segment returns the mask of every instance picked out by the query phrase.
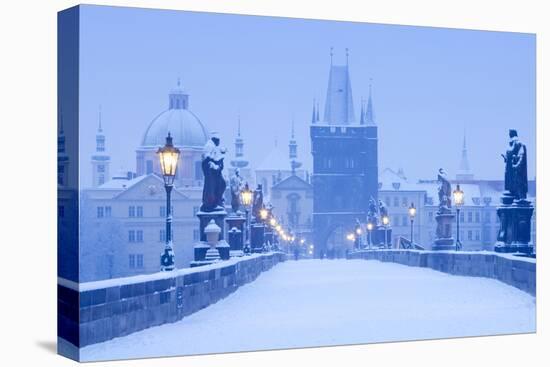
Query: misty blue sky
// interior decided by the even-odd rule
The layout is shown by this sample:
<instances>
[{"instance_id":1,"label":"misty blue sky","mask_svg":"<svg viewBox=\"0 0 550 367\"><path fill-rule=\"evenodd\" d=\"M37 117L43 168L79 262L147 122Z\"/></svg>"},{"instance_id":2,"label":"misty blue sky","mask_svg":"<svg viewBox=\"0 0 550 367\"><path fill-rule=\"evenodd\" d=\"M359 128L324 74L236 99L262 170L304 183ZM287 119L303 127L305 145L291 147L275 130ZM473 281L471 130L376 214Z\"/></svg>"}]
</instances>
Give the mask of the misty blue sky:
<instances>
[{"instance_id":1,"label":"misty blue sky","mask_svg":"<svg viewBox=\"0 0 550 367\"><path fill-rule=\"evenodd\" d=\"M529 150L529 178L535 177L535 35L526 34L310 20L110 7L83 6L81 20L80 79L80 113L81 175L86 184L91 176L89 158L94 149L98 107L102 105L104 130L107 136L107 148L112 158L111 170L135 170L135 152L150 121L168 106L168 93L179 77L190 96L190 108L210 130L219 131L232 156L238 114L241 118L245 150L253 167L262 162L278 140L279 147L287 152L291 121L295 119L300 158L309 170L311 164L309 130L313 98L320 99L323 111L330 62L329 49L334 46L334 64L345 62L345 47L350 49L350 67L356 119L359 115L361 97L367 97L369 78L373 78L373 94L376 120L379 128L379 167L402 168L410 178L435 178L437 168L444 167L453 177L460 161L463 133L466 129L471 168L478 178L502 179L503 163L500 154L506 149L508 128L516 128Z\"/></svg>"}]
</instances>

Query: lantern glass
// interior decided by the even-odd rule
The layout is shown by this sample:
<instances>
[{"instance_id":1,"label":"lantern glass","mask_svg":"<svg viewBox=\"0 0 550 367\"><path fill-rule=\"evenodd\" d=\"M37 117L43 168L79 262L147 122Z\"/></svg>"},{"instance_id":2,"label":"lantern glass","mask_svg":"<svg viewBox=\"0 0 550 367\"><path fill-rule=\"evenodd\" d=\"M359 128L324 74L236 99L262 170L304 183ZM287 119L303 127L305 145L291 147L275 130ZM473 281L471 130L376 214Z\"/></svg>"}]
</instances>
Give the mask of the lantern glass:
<instances>
[{"instance_id":1,"label":"lantern glass","mask_svg":"<svg viewBox=\"0 0 550 367\"><path fill-rule=\"evenodd\" d=\"M253 192L249 189L248 184L246 184L244 189L241 192L241 200L243 205L246 206L250 206L251 202L252 204Z\"/></svg>"},{"instance_id":2,"label":"lantern glass","mask_svg":"<svg viewBox=\"0 0 550 367\"><path fill-rule=\"evenodd\" d=\"M179 149L173 146L172 139L169 132L167 137L165 146L158 149L157 154L159 155L159 159L161 168L161 172L163 176L166 185L172 185L176 176L177 167L180 153Z\"/></svg>"},{"instance_id":3,"label":"lantern glass","mask_svg":"<svg viewBox=\"0 0 550 367\"><path fill-rule=\"evenodd\" d=\"M368 224L367 222L367 230L370 231L373 229L373 224L369 222Z\"/></svg>"},{"instance_id":4,"label":"lantern glass","mask_svg":"<svg viewBox=\"0 0 550 367\"><path fill-rule=\"evenodd\" d=\"M384 225L388 225L390 221L388 216L384 216L382 219L382 221Z\"/></svg>"},{"instance_id":5,"label":"lantern glass","mask_svg":"<svg viewBox=\"0 0 550 367\"><path fill-rule=\"evenodd\" d=\"M416 214L416 209L413 202L412 204L411 202L411 204L408 210L410 218L413 219L414 219L414 218Z\"/></svg>"},{"instance_id":6,"label":"lantern glass","mask_svg":"<svg viewBox=\"0 0 550 367\"><path fill-rule=\"evenodd\" d=\"M460 185L457 184L457 186L455 190L453 192L453 198L456 206L462 206L464 203L464 192L460 189Z\"/></svg>"},{"instance_id":7,"label":"lantern glass","mask_svg":"<svg viewBox=\"0 0 550 367\"><path fill-rule=\"evenodd\" d=\"M270 225L272 226L276 226L277 224L277 220L275 218L271 218L270 221Z\"/></svg>"}]
</instances>

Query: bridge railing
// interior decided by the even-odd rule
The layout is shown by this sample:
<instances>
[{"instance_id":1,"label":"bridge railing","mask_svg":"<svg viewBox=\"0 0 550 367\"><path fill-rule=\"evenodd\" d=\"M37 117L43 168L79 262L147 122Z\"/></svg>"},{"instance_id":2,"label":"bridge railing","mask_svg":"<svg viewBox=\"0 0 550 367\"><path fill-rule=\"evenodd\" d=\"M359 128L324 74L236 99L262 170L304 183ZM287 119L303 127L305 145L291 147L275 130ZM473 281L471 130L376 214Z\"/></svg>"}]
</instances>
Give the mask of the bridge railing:
<instances>
[{"instance_id":1,"label":"bridge railing","mask_svg":"<svg viewBox=\"0 0 550 367\"><path fill-rule=\"evenodd\" d=\"M386 250L365 250L353 252L348 255L348 259L354 259L377 260L385 262L392 262L410 266L429 268L449 274L467 276L492 278L500 281L536 296L536 259L486 251L428 251L397 249L388 249Z\"/></svg>"},{"instance_id":2,"label":"bridge railing","mask_svg":"<svg viewBox=\"0 0 550 367\"><path fill-rule=\"evenodd\" d=\"M169 272L164 272L78 284L61 278L58 279L58 334L67 349L72 345L75 349L133 333L154 326L177 321L184 317L208 306L229 295L241 286L254 280L263 272L286 259L286 255L279 252L274 252L237 258L201 267L180 269Z\"/></svg>"}]
</instances>

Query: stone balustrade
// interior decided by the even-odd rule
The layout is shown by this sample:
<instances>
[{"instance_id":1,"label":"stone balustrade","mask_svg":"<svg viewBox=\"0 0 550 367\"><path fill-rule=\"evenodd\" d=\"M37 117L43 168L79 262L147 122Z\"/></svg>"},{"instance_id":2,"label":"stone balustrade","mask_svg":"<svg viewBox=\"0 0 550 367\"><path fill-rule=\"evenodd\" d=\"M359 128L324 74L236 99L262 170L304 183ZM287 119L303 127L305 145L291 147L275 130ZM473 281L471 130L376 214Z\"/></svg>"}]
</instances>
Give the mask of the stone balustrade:
<instances>
[{"instance_id":1,"label":"stone balustrade","mask_svg":"<svg viewBox=\"0 0 550 367\"><path fill-rule=\"evenodd\" d=\"M482 251L473 251L469 252L463 251L432 251L410 250L390 250L366 250L353 252L348 255L348 259L354 259L377 260L385 262L392 262L410 266L423 267L455 275L493 278L522 290L536 297L536 260L532 258Z\"/></svg>"},{"instance_id":2,"label":"stone balustrade","mask_svg":"<svg viewBox=\"0 0 550 367\"><path fill-rule=\"evenodd\" d=\"M113 338L127 335L154 326L177 321L184 317L208 306L229 295L241 286L254 280L263 272L286 259L286 254L274 252L232 259L196 268L189 268L166 272L78 284L64 279L58 279L58 333L65 348L68 342L76 348L109 340Z\"/></svg>"}]
</instances>

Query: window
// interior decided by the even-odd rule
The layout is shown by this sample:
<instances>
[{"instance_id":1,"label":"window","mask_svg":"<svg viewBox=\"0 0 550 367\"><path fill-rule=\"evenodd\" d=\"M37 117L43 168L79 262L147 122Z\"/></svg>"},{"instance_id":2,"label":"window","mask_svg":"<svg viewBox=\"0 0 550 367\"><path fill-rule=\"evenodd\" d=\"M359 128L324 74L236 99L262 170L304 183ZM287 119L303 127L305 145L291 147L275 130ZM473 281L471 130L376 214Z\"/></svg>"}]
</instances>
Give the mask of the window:
<instances>
[{"instance_id":1,"label":"window","mask_svg":"<svg viewBox=\"0 0 550 367\"><path fill-rule=\"evenodd\" d=\"M479 212L475 212L475 222L478 223L480 222L480 214Z\"/></svg>"},{"instance_id":2,"label":"window","mask_svg":"<svg viewBox=\"0 0 550 367\"><path fill-rule=\"evenodd\" d=\"M460 215L460 222L464 222L464 212L461 212Z\"/></svg>"},{"instance_id":3,"label":"window","mask_svg":"<svg viewBox=\"0 0 550 367\"><path fill-rule=\"evenodd\" d=\"M473 237L472 235L473 235L472 231L470 230L468 230L468 240L471 241L472 241Z\"/></svg>"},{"instance_id":4,"label":"window","mask_svg":"<svg viewBox=\"0 0 550 367\"><path fill-rule=\"evenodd\" d=\"M402 205L403 207L407 207L408 205L408 201L407 197L403 197L402 200Z\"/></svg>"},{"instance_id":5,"label":"window","mask_svg":"<svg viewBox=\"0 0 550 367\"><path fill-rule=\"evenodd\" d=\"M65 168L64 170L64 165L60 164L61 165L58 165L58 184L60 185L64 185L64 174Z\"/></svg>"},{"instance_id":6,"label":"window","mask_svg":"<svg viewBox=\"0 0 550 367\"><path fill-rule=\"evenodd\" d=\"M139 217L143 217L143 207L141 206L137 206L136 209L136 216Z\"/></svg>"},{"instance_id":7,"label":"window","mask_svg":"<svg viewBox=\"0 0 550 367\"><path fill-rule=\"evenodd\" d=\"M472 218L473 216L471 211L470 210L467 214L467 219L469 220L466 220L470 223L472 222Z\"/></svg>"},{"instance_id":8,"label":"window","mask_svg":"<svg viewBox=\"0 0 550 367\"><path fill-rule=\"evenodd\" d=\"M105 209L105 217L111 217L112 211L111 206L106 206Z\"/></svg>"},{"instance_id":9,"label":"window","mask_svg":"<svg viewBox=\"0 0 550 367\"><path fill-rule=\"evenodd\" d=\"M135 206L129 206L128 211L128 216L131 217L135 217Z\"/></svg>"},{"instance_id":10,"label":"window","mask_svg":"<svg viewBox=\"0 0 550 367\"><path fill-rule=\"evenodd\" d=\"M481 231L477 230L475 232L475 240L478 241L480 240L480 232Z\"/></svg>"},{"instance_id":11,"label":"window","mask_svg":"<svg viewBox=\"0 0 550 367\"><path fill-rule=\"evenodd\" d=\"M103 185L105 182L105 178L104 174L100 174L98 177L98 185Z\"/></svg>"},{"instance_id":12,"label":"window","mask_svg":"<svg viewBox=\"0 0 550 367\"><path fill-rule=\"evenodd\" d=\"M385 199L385 203L387 207L388 205L388 208L391 204L391 202L390 197L386 197Z\"/></svg>"},{"instance_id":13,"label":"window","mask_svg":"<svg viewBox=\"0 0 550 367\"><path fill-rule=\"evenodd\" d=\"M128 233L128 240L131 244L132 243L136 241L136 234L135 230L129 230Z\"/></svg>"},{"instance_id":14,"label":"window","mask_svg":"<svg viewBox=\"0 0 550 367\"><path fill-rule=\"evenodd\" d=\"M136 257L136 267L139 268L143 268L143 254L137 254Z\"/></svg>"},{"instance_id":15,"label":"window","mask_svg":"<svg viewBox=\"0 0 550 367\"><path fill-rule=\"evenodd\" d=\"M130 269L134 269L136 264L135 254L134 256L134 254L130 254L129 257L129 267Z\"/></svg>"},{"instance_id":16,"label":"window","mask_svg":"<svg viewBox=\"0 0 550 367\"><path fill-rule=\"evenodd\" d=\"M61 206L58 206L58 217L60 218L64 218L65 214L64 206L63 205L59 205Z\"/></svg>"},{"instance_id":17,"label":"window","mask_svg":"<svg viewBox=\"0 0 550 367\"><path fill-rule=\"evenodd\" d=\"M105 171L105 165L101 164L99 165L97 165L97 172L100 173L104 173Z\"/></svg>"},{"instance_id":18,"label":"window","mask_svg":"<svg viewBox=\"0 0 550 367\"><path fill-rule=\"evenodd\" d=\"M160 217L166 217L166 207L164 206L160 206L160 208L159 213Z\"/></svg>"},{"instance_id":19,"label":"window","mask_svg":"<svg viewBox=\"0 0 550 367\"><path fill-rule=\"evenodd\" d=\"M403 226L407 226L408 224L408 219L407 215L404 215L402 218L402 224Z\"/></svg>"},{"instance_id":20,"label":"window","mask_svg":"<svg viewBox=\"0 0 550 367\"><path fill-rule=\"evenodd\" d=\"M153 172L153 161L149 160L147 160L146 163L146 174L152 174Z\"/></svg>"},{"instance_id":21,"label":"window","mask_svg":"<svg viewBox=\"0 0 550 367\"><path fill-rule=\"evenodd\" d=\"M101 207L97 207L97 218L103 218L104 216L104 207L100 206Z\"/></svg>"},{"instance_id":22,"label":"window","mask_svg":"<svg viewBox=\"0 0 550 367\"><path fill-rule=\"evenodd\" d=\"M166 242L166 233L165 229L161 229L159 232L159 242Z\"/></svg>"},{"instance_id":23,"label":"window","mask_svg":"<svg viewBox=\"0 0 550 367\"><path fill-rule=\"evenodd\" d=\"M429 212L428 213L428 220L429 222L433 222L433 212L431 211Z\"/></svg>"},{"instance_id":24,"label":"window","mask_svg":"<svg viewBox=\"0 0 550 367\"><path fill-rule=\"evenodd\" d=\"M136 242L143 242L143 230L137 230L136 233Z\"/></svg>"},{"instance_id":25,"label":"window","mask_svg":"<svg viewBox=\"0 0 550 367\"><path fill-rule=\"evenodd\" d=\"M199 241L200 239L200 233L198 229L194 229L193 232L193 241Z\"/></svg>"},{"instance_id":26,"label":"window","mask_svg":"<svg viewBox=\"0 0 550 367\"><path fill-rule=\"evenodd\" d=\"M398 197L394 197L394 200L393 205L396 207L400 206L399 205L399 199Z\"/></svg>"}]
</instances>

